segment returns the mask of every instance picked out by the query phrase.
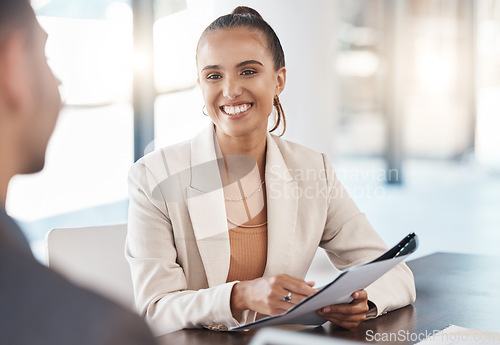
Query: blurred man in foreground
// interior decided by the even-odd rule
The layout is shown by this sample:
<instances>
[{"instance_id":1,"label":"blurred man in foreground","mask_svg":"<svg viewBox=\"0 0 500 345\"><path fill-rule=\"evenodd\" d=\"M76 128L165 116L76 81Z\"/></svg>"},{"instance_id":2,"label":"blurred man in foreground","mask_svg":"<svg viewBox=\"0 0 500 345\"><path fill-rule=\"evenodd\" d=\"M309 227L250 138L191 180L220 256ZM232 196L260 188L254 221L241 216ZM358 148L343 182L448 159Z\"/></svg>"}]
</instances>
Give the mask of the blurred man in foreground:
<instances>
[{"instance_id":1,"label":"blurred man in foreground","mask_svg":"<svg viewBox=\"0 0 500 345\"><path fill-rule=\"evenodd\" d=\"M107 344L139 344L144 345L155 344L150 332L140 317L99 296L73 285L57 274L37 262L34 258L26 240L18 227L5 212L5 206L8 184L13 175L34 173L43 169L47 144L54 129L60 108L60 98L58 90L58 82L48 66L45 55L45 43L48 36L39 25L28 0L0 0L0 344L48 344L52 345Z\"/></svg>"}]
</instances>

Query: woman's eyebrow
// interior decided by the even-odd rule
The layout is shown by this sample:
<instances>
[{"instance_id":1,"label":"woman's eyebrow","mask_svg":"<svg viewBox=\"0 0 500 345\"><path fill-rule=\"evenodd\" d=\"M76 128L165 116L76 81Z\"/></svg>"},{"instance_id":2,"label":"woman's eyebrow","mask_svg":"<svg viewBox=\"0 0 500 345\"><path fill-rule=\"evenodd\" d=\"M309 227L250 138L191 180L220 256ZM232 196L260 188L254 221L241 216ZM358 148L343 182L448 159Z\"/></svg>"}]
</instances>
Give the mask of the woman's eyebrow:
<instances>
[{"instance_id":1,"label":"woman's eyebrow","mask_svg":"<svg viewBox=\"0 0 500 345\"><path fill-rule=\"evenodd\" d=\"M260 62L256 60L247 60L245 61L241 62L235 66L238 67L242 67L247 65L256 64L263 66L264 65Z\"/></svg>"},{"instance_id":2,"label":"woman's eyebrow","mask_svg":"<svg viewBox=\"0 0 500 345\"><path fill-rule=\"evenodd\" d=\"M238 68L249 65L256 64L261 66L265 66L262 63L256 60L247 60L237 64L236 67ZM202 72L208 69L221 69L221 66L219 65L208 65L204 67L203 67L201 71Z\"/></svg>"},{"instance_id":3,"label":"woman's eyebrow","mask_svg":"<svg viewBox=\"0 0 500 345\"><path fill-rule=\"evenodd\" d=\"M211 69L220 69L220 66L218 65L208 65L204 67L203 67L201 71L202 73L204 70Z\"/></svg>"}]
</instances>

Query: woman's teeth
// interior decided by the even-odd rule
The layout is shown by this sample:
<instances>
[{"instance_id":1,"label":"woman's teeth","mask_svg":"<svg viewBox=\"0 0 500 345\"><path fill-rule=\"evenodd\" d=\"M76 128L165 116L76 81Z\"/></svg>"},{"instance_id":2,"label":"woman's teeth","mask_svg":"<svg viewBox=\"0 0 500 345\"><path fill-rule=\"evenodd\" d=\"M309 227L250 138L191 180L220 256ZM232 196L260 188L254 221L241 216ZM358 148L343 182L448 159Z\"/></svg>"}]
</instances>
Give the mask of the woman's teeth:
<instances>
[{"instance_id":1,"label":"woman's teeth","mask_svg":"<svg viewBox=\"0 0 500 345\"><path fill-rule=\"evenodd\" d=\"M250 104L242 104L244 105L234 106L223 106L222 109L226 114L233 115L237 115L250 109L252 105Z\"/></svg>"}]
</instances>

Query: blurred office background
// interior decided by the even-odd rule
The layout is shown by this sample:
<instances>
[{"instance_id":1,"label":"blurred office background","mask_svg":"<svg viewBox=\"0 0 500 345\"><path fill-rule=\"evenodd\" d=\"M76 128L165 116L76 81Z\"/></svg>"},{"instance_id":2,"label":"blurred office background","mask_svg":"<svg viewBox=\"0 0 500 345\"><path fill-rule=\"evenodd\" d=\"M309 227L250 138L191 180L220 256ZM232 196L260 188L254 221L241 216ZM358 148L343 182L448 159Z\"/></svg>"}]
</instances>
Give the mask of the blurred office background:
<instances>
[{"instance_id":1,"label":"blurred office background","mask_svg":"<svg viewBox=\"0 0 500 345\"><path fill-rule=\"evenodd\" d=\"M229 12L238 4L256 8L276 31L285 50L288 72L287 87L281 98L288 121L286 138L327 153L332 157L339 176L354 199L387 243L392 244L412 230L420 235L421 247L415 256L441 251L497 255L500 233L500 0L250 0L246 1L218 0L31 0L40 21L49 35L47 55L54 72L62 81L61 91L65 104L47 154L46 169L37 175L16 177L11 184L7 202L7 211L20 222L35 251L42 257L44 236L50 228L125 223L127 219L127 171L137 157L154 149L189 139L207 125L207 118L202 115L203 100L196 82L195 48L201 32L215 17Z\"/></svg>"}]
</instances>

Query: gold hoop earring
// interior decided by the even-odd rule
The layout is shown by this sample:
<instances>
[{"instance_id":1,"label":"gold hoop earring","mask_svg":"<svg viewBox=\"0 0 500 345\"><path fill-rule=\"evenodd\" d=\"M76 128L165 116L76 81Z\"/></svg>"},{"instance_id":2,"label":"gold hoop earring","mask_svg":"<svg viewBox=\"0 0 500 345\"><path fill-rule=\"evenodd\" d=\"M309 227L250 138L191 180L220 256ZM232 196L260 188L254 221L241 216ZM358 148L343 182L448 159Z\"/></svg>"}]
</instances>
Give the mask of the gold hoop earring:
<instances>
[{"instance_id":1,"label":"gold hoop earring","mask_svg":"<svg viewBox=\"0 0 500 345\"><path fill-rule=\"evenodd\" d=\"M279 134L280 138L285 133L286 127L286 120L284 112L278 96L279 95L275 95L273 101L274 108L276 109L276 114L277 114L276 118L276 122L274 126L269 132L272 132L278 128L281 123L282 120L283 122L283 129L280 135Z\"/></svg>"},{"instance_id":2,"label":"gold hoop earring","mask_svg":"<svg viewBox=\"0 0 500 345\"><path fill-rule=\"evenodd\" d=\"M275 107L279 107L281 104L279 98L278 94L277 96L276 94L273 99L273 104Z\"/></svg>"},{"instance_id":3,"label":"gold hoop earring","mask_svg":"<svg viewBox=\"0 0 500 345\"><path fill-rule=\"evenodd\" d=\"M205 112L206 107L205 104L202 108L202 111L203 115L208 116L206 117L210 116L206 113Z\"/></svg>"}]
</instances>

